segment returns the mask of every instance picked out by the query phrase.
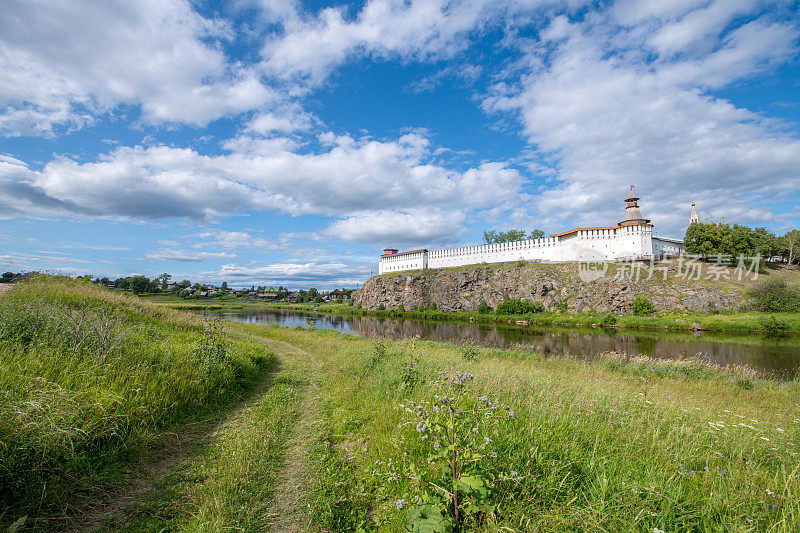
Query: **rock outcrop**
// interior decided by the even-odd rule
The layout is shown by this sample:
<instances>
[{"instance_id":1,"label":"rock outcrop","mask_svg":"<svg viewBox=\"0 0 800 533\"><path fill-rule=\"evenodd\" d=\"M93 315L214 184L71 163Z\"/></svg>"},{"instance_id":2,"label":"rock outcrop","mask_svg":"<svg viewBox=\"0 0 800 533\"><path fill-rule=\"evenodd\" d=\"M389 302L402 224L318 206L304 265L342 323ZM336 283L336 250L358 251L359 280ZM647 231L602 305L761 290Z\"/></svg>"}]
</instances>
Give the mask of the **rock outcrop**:
<instances>
[{"instance_id":1,"label":"rock outcrop","mask_svg":"<svg viewBox=\"0 0 800 533\"><path fill-rule=\"evenodd\" d=\"M654 305L656 310L685 309L695 311L706 311L710 309L738 308L743 302L743 290L735 285L684 279L678 276L674 265L664 265L647 280L647 273L638 279L627 276L625 271L617 265L605 265L605 274L594 281L582 281L576 263L530 263L521 265L477 265L438 270L409 271L376 276L367 281L357 294L355 302L366 309L377 309L382 305L387 309L395 309L402 305L405 310L418 310L435 304L438 309L445 311L475 311L483 300L493 308L507 299L523 299L540 303L548 310L568 310L574 312L612 312L623 314L631 312L631 305L636 295L645 295Z\"/></svg>"}]
</instances>

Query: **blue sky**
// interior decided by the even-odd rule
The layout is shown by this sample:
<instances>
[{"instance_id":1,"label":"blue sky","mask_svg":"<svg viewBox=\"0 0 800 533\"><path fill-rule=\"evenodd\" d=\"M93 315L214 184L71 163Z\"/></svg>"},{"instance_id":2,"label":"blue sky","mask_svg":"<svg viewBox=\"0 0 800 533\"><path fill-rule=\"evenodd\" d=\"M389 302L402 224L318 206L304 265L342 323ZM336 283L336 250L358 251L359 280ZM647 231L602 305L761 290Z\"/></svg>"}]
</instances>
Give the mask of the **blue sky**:
<instances>
[{"instance_id":1,"label":"blue sky","mask_svg":"<svg viewBox=\"0 0 800 533\"><path fill-rule=\"evenodd\" d=\"M693 200L701 213L782 233L800 223L800 5L796 1L686 0L597 2L532 0L368 0L364 2L294 2L287 0L90 2L10 0L0 15L0 232L0 271L42 270L111 276L170 273L177 278L242 285L280 284L295 288L353 286L368 278L383 247L442 247L480 242L482 229L540 228L551 234L574 226L614 224L622 217L628 185L637 185L643 211L661 235L682 237Z\"/></svg>"}]
</instances>

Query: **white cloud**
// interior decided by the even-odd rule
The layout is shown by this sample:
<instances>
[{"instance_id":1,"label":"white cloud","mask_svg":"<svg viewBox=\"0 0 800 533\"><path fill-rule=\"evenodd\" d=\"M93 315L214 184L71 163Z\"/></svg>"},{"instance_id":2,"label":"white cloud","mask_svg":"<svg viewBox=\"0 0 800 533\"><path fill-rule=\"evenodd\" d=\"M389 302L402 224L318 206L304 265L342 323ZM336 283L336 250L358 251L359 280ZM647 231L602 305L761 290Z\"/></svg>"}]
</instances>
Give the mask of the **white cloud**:
<instances>
[{"instance_id":1,"label":"white cloud","mask_svg":"<svg viewBox=\"0 0 800 533\"><path fill-rule=\"evenodd\" d=\"M195 236L203 241L199 246L207 247L209 246L232 250L243 248L249 248L270 249L275 247L275 242L260 237L256 237L247 232L237 231L227 231L218 229L214 229L199 233Z\"/></svg>"},{"instance_id":2,"label":"white cloud","mask_svg":"<svg viewBox=\"0 0 800 533\"><path fill-rule=\"evenodd\" d=\"M202 262L210 260L228 259L237 258L236 254L225 252L191 251L176 249L161 249L149 252L145 254L145 258L158 261L183 262Z\"/></svg>"},{"instance_id":3,"label":"white cloud","mask_svg":"<svg viewBox=\"0 0 800 533\"><path fill-rule=\"evenodd\" d=\"M571 220L578 224L603 224L620 220L628 184L636 184L642 197L643 212L657 224L657 231L680 234L688 221L689 203L694 199L719 216L724 213L742 223L761 223L771 219L769 199L800 194L800 141L783 129L782 125L703 91L726 85L786 59L796 48L797 26L773 22L764 17L737 27L733 19L746 8L737 2L737 8L715 10L715 20L699 24L681 34L680 43L694 43L715 27L714 43L693 50L691 54L674 56L672 45L657 43L669 53L662 57L637 22L652 30L652 18L640 11L629 16L633 28L621 29L603 14L588 15L585 23L571 23L558 18L543 35L554 40L529 49L524 64L533 65L518 81L503 79L483 104L487 110L517 112L536 156L549 158L558 169L558 181L551 181L533 204L542 218L556 224ZM721 26L729 29L723 36L718 33Z\"/></svg>"},{"instance_id":4,"label":"white cloud","mask_svg":"<svg viewBox=\"0 0 800 533\"><path fill-rule=\"evenodd\" d=\"M324 235L347 242L360 242L384 246L395 246L400 247L430 245L440 243L452 243L457 241L457 237L465 231L464 224L467 216L462 212L437 208L430 209L415 209L407 211L364 211L335 222L323 231Z\"/></svg>"},{"instance_id":5,"label":"white cloud","mask_svg":"<svg viewBox=\"0 0 800 533\"><path fill-rule=\"evenodd\" d=\"M351 18L344 7L328 7L313 15L304 15L296 11L284 21L284 31L278 38L267 41L262 50L264 70L271 76L315 85L324 80L333 69L351 57L366 56L376 58L400 57L404 59L432 61L450 57L470 45L470 35L498 22L504 14L510 18L522 12L528 12L557 3L549 0L535 0L508 2L492 0L368 0L359 12ZM584 2L577 0L566 3L571 8Z\"/></svg>"},{"instance_id":6,"label":"white cloud","mask_svg":"<svg viewBox=\"0 0 800 533\"><path fill-rule=\"evenodd\" d=\"M362 282L369 277L370 268L375 268L373 264L338 261L310 261L306 262L282 262L259 266L247 266L235 264L225 264L216 270L200 273L199 276L209 279L228 282L234 285L269 284L278 284L294 287L309 287L315 285L319 288L338 286L352 286Z\"/></svg>"},{"instance_id":7,"label":"white cloud","mask_svg":"<svg viewBox=\"0 0 800 533\"><path fill-rule=\"evenodd\" d=\"M295 215L308 214L347 217L382 206L384 210L407 213L427 207L450 206L451 211L460 213L477 208L518 203L522 178L517 171L499 162L487 162L463 171L456 171L436 163L428 139L418 133L409 133L394 141L332 137L328 148L300 155L278 139L231 143L230 147L238 150L224 155L204 156L191 149L160 146L148 147L120 147L92 162L79 163L67 158L54 159L38 173L15 164L7 179L31 197L36 196L69 212L97 216L146 219L181 217L197 219L216 218L249 210L271 210Z\"/></svg>"},{"instance_id":8,"label":"white cloud","mask_svg":"<svg viewBox=\"0 0 800 533\"><path fill-rule=\"evenodd\" d=\"M254 72L228 60L217 43L231 37L231 30L225 21L205 19L195 12L186 0L149 0L133 2L95 2L80 0L46 2L22 0L11 0L4 4L0 27L0 131L8 135L49 135L56 126L80 127L93 120L92 116L121 104L141 105L144 121L202 124L219 117L238 113L275 100L275 94L264 86Z\"/></svg>"}]
</instances>

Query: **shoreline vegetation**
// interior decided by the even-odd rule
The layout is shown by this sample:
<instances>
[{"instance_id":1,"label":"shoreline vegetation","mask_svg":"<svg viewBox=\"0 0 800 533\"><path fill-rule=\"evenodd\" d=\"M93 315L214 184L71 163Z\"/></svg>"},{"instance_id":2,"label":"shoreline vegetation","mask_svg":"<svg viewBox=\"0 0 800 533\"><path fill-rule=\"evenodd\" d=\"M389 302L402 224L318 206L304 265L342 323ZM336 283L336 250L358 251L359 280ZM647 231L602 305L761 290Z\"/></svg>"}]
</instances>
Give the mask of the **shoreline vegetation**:
<instances>
[{"instance_id":1,"label":"shoreline vegetation","mask_svg":"<svg viewBox=\"0 0 800 533\"><path fill-rule=\"evenodd\" d=\"M591 361L445 342L363 338L330 331L201 320L199 316L164 308L164 304L62 278L35 276L0 298L0 474L2 481L0 527L22 532L71 528L104 531L198 531L286 529L344 531L481 531L516 530L579 531L796 531L800 525L800 479L797 475L800 434L800 381L763 380L747 367L713 365L698 360L668 361L610 353ZM168 435L197 434L194 445L170 445Z\"/></svg>"},{"instance_id":2,"label":"shoreline vegetation","mask_svg":"<svg viewBox=\"0 0 800 533\"><path fill-rule=\"evenodd\" d=\"M548 312L513 314L505 314L470 312L447 312L431 309L419 311L410 311L394 309L378 310L362 309L350 304L330 302L320 303L301 303L250 301L238 299L217 299L204 302L193 300L189 303L178 297L162 295L146 297L158 304L177 310L210 311L240 311L265 309L305 311L326 314L334 314L465 322L487 324L508 324L524 326L556 326L681 331L685 332L698 331L744 333L800 334L800 312L763 312L759 311L706 313L692 312L662 312L647 316L629 315Z\"/></svg>"}]
</instances>

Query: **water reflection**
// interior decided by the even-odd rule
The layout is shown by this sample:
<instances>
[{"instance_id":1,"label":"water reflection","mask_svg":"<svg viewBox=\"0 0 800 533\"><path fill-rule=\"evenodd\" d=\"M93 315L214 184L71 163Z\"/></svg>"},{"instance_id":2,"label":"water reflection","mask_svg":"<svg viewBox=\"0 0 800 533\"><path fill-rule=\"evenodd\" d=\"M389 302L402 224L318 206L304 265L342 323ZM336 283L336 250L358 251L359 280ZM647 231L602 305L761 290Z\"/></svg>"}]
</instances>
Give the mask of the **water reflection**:
<instances>
[{"instance_id":1,"label":"water reflection","mask_svg":"<svg viewBox=\"0 0 800 533\"><path fill-rule=\"evenodd\" d=\"M791 379L797 376L800 365L800 337L770 338L755 336L712 333L693 334L689 333L650 331L623 332L615 329L547 327L523 327L512 325L492 325L362 316L318 315L306 312L281 311L222 313L226 319L255 324L276 324L283 327L295 327L329 329L362 336L382 336L394 339L420 338L440 341L469 342L497 348L527 348L546 354L568 355L588 359L607 351L617 351L629 354L671 359L699 356L718 364L747 364L763 372Z\"/></svg>"}]
</instances>

